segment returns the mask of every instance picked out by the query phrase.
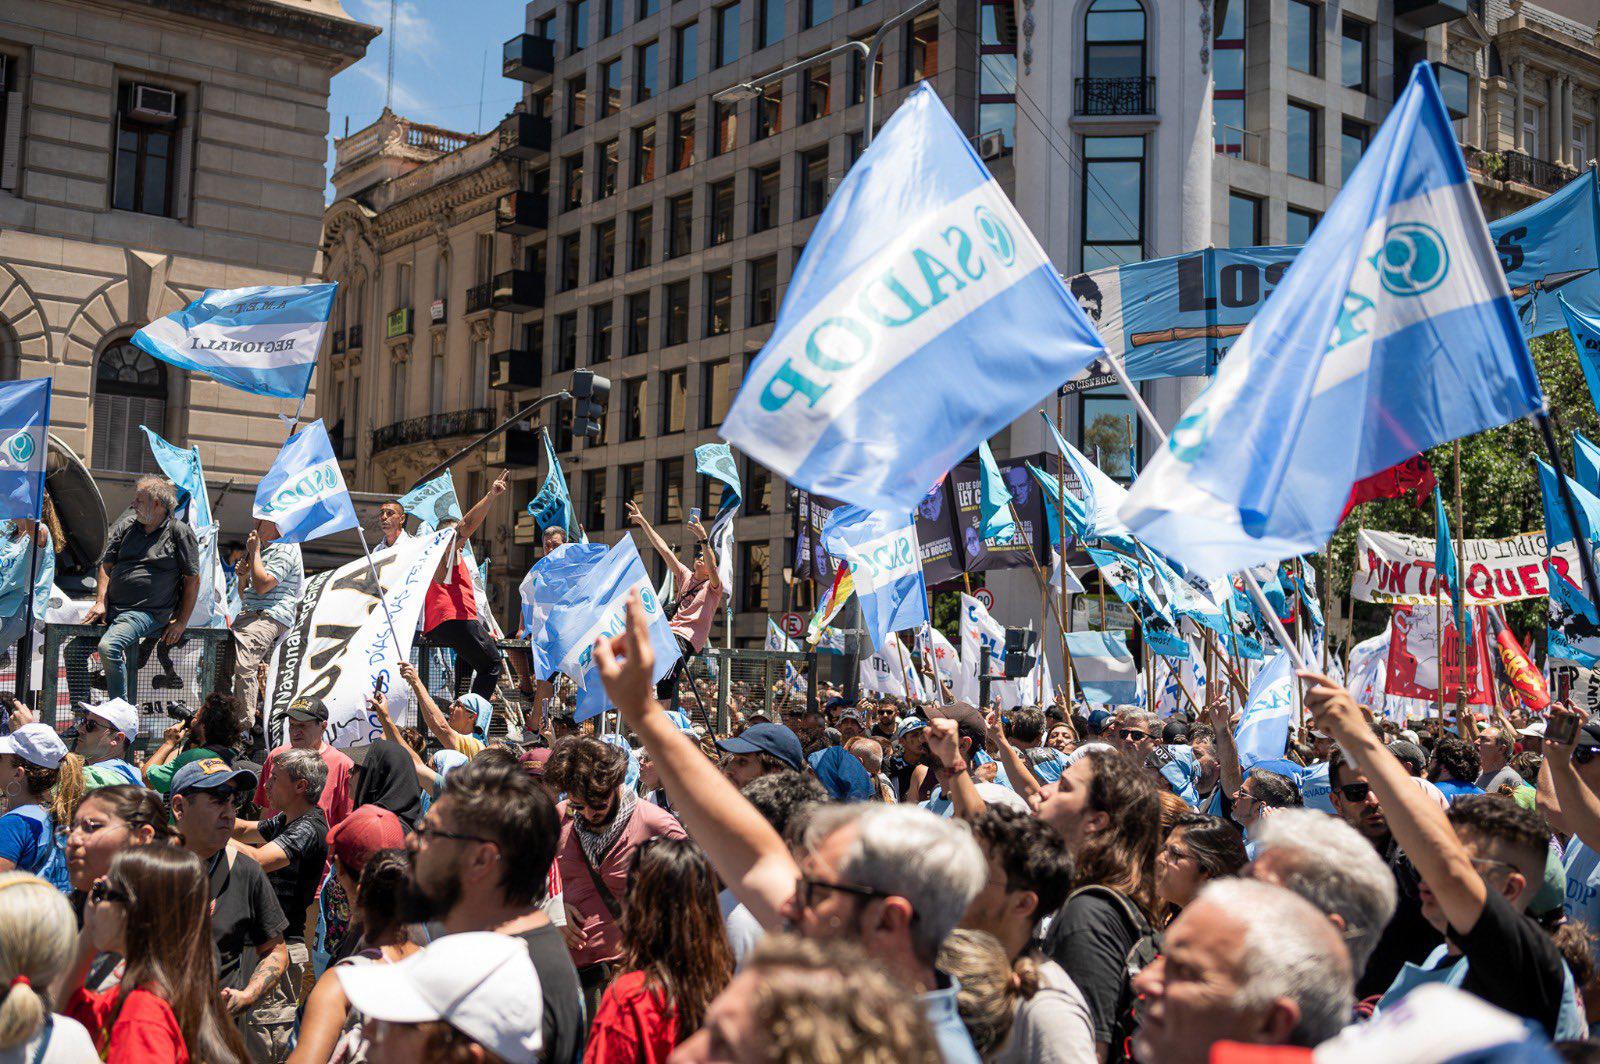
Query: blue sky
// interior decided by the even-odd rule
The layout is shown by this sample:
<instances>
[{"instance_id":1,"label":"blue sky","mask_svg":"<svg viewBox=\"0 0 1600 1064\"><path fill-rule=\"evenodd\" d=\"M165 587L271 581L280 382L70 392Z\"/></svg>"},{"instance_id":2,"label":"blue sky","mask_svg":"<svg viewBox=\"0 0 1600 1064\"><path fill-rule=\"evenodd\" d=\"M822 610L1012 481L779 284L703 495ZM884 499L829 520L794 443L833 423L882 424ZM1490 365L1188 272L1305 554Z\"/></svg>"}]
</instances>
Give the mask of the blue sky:
<instances>
[{"instance_id":1,"label":"blue sky","mask_svg":"<svg viewBox=\"0 0 1600 1064\"><path fill-rule=\"evenodd\" d=\"M526 0L400 0L397 10L393 110L407 117L461 132L478 132L493 126L520 97L521 83L499 76L501 43L524 29ZM380 27L385 31L371 42L366 57L334 78L330 103L330 133L343 136L347 117L350 131L362 128L378 117L384 104L390 41L388 30L389 0L342 0L346 11L354 18Z\"/></svg>"}]
</instances>

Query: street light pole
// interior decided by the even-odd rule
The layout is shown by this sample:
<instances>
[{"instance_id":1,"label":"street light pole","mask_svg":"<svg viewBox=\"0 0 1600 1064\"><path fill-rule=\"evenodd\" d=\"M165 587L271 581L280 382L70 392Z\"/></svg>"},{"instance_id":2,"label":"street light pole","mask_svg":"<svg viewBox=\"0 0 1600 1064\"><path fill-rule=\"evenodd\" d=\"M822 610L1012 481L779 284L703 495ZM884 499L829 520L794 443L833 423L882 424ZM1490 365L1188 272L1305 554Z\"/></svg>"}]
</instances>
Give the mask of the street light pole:
<instances>
[{"instance_id":1,"label":"street light pole","mask_svg":"<svg viewBox=\"0 0 1600 1064\"><path fill-rule=\"evenodd\" d=\"M865 102L865 126L863 134L863 149L871 144L875 130L875 99L877 92L876 62L880 48L889 31L936 4L940 0L920 0L884 23L873 35L865 58L868 86Z\"/></svg>"}]
</instances>

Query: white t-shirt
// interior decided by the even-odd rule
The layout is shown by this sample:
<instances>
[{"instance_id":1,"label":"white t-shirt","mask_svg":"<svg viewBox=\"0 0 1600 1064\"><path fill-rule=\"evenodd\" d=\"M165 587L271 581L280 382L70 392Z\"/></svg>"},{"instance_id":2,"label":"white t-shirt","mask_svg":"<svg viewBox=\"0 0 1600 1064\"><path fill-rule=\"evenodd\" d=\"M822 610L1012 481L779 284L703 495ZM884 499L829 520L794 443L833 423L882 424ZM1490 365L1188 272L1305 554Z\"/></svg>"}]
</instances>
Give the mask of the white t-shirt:
<instances>
[{"instance_id":1,"label":"white t-shirt","mask_svg":"<svg viewBox=\"0 0 1600 1064\"><path fill-rule=\"evenodd\" d=\"M83 1064L101 1059L87 1030L77 1021L60 1014L53 1014L48 1043L42 1056L36 1058L43 1064ZM35 1037L24 1044L0 1050L0 1064L33 1064L45 1032L42 1028Z\"/></svg>"},{"instance_id":2,"label":"white t-shirt","mask_svg":"<svg viewBox=\"0 0 1600 1064\"><path fill-rule=\"evenodd\" d=\"M728 940L736 962L736 971L740 969L747 956L761 940L765 931L750 912L727 888L719 892L718 898L725 924Z\"/></svg>"}]
</instances>

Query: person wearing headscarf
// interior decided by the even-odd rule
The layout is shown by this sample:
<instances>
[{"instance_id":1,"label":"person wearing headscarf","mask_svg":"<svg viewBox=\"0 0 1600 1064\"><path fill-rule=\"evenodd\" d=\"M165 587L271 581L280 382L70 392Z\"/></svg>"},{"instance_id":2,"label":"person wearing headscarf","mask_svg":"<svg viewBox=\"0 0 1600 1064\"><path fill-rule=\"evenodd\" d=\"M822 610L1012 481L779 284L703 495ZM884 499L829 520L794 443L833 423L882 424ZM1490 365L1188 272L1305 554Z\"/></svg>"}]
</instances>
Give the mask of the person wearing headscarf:
<instances>
[{"instance_id":1,"label":"person wearing headscarf","mask_svg":"<svg viewBox=\"0 0 1600 1064\"><path fill-rule=\"evenodd\" d=\"M390 739L377 739L368 746L356 786L354 799L356 806L375 805L394 813L409 833L424 813L419 780L409 749Z\"/></svg>"}]
</instances>

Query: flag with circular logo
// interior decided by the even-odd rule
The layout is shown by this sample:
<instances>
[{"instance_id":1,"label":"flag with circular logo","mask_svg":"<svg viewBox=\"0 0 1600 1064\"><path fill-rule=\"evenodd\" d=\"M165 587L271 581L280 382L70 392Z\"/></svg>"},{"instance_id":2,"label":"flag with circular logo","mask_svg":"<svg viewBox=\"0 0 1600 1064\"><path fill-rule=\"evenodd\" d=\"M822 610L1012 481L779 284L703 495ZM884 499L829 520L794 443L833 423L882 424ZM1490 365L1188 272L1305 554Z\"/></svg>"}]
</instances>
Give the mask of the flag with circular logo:
<instances>
[{"instance_id":1,"label":"flag with circular logo","mask_svg":"<svg viewBox=\"0 0 1600 1064\"><path fill-rule=\"evenodd\" d=\"M35 379L0 383L0 519L26 518L38 519L42 505L52 382L47 378Z\"/></svg>"}]
</instances>

